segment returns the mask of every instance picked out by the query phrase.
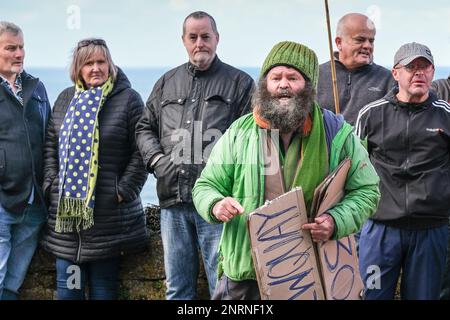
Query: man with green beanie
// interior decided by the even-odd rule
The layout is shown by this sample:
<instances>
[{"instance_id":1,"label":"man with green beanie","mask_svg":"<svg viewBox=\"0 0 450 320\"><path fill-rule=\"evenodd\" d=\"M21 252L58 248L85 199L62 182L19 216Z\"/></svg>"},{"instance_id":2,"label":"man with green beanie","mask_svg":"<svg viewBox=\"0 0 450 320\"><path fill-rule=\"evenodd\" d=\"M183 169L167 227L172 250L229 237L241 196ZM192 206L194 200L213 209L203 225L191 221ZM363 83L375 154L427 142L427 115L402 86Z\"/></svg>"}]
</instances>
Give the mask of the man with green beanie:
<instances>
[{"instance_id":1,"label":"man with green beanie","mask_svg":"<svg viewBox=\"0 0 450 320\"><path fill-rule=\"evenodd\" d=\"M345 195L341 202L309 224L305 224L302 228L310 231L314 242L338 239L357 231L366 219L374 212L379 198L378 177L368 158L366 151L343 118L321 108L315 100L318 77L318 63L316 54L306 46L293 42L284 41L274 46L262 66L259 83L252 102L253 113L237 119L214 147L206 167L194 186L193 193L194 204L202 217L210 223L225 223L219 249L219 280L213 299L259 299L259 292L252 260L247 225L247 215L265 203L300 185L303 190L307 209L310 210L314 190L330 172L334 170L343 159L351 158L351 166L345 186Z\"/></svg>"}]
</instances>

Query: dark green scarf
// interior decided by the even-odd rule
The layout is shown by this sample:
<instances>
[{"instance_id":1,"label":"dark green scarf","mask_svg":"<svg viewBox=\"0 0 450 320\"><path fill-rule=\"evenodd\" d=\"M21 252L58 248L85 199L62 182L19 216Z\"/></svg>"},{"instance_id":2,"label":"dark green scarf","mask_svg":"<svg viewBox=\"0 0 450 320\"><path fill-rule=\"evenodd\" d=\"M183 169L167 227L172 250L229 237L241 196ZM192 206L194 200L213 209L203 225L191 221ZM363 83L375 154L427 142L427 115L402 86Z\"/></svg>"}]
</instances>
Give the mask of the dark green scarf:
<instances>
[{"instance_id":1,"label":"dark green scarf","mask_svg":"<svg viewBox=\"0 0 450 320\"><path fill-rule=\"evenodd\" d=\"M317 103L314 103L312 114L312 128L308 135L301 137L298 134L291 143L286 153L285 157L283 173L285 178L285 182L289 182L286 186L287 191L300 186L303 191L305 203L309 213L315 189L323 180L327 175L329 171L328 151L327 147L326 136L324 125L323 115ZM300 150L300 162L298 162L298 153Z\"/></svg>"}]
</instances>

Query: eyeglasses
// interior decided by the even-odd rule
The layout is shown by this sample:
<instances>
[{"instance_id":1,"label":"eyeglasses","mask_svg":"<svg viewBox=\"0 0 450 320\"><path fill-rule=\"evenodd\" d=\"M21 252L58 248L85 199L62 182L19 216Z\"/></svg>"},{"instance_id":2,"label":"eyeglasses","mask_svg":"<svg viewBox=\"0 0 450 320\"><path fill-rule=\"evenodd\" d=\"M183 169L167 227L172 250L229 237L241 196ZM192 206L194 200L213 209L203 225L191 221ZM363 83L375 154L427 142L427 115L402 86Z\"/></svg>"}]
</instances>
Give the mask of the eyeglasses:
<instances>
[{"instance_id":1,"label":"eyeglasses","mask_svg":"<svg viewBox=\"0 0 450 320\"><path fill-rule=\"evenodd\" d=\"M404 68L408 73L414 73L420 70L426 72L428 72L432 70L433 69L433 65L430 63L418 63L414 64L410 63L410 64L404 66L400 66L395 68L396 69Z\"/></svg>"},{"instance_id":2,"label":"eyeglasses","mask_svg":"<svg viewBox=\"0 0 450 320\"><path fill-rule=\"evenodd\" d=\"M85 39L87 40L82 40L78 43L77 48L78 51L81 48L91 45L91 44L98 45L102 46L107 47L106 42L102 39Z\"/></svg>"}]
</instances>

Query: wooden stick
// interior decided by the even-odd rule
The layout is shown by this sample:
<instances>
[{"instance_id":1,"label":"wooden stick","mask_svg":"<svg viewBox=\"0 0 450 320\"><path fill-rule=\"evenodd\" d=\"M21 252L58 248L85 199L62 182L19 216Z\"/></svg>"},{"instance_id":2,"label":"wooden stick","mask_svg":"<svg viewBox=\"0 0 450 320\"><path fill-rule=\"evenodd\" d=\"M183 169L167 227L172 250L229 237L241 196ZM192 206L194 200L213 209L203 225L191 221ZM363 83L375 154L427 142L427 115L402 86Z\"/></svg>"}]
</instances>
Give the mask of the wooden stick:
<instances>
[{"instance_id":1,"label":"wooden stick","mask_svg":"<svg viewBox=\"0 0 450 320\"><path fill-rule=\"evenodd\" d=\"M336 69L333 50L331 31L330 24L330 20L328 4L328 0L325 0L325 6L327 25L328 37L329 45L330 57L331 67L332 79L333 91L335 107L335 113L338 114L340 113L340 109L338 92L336 74Z\"/></svg>"}]
</instances>

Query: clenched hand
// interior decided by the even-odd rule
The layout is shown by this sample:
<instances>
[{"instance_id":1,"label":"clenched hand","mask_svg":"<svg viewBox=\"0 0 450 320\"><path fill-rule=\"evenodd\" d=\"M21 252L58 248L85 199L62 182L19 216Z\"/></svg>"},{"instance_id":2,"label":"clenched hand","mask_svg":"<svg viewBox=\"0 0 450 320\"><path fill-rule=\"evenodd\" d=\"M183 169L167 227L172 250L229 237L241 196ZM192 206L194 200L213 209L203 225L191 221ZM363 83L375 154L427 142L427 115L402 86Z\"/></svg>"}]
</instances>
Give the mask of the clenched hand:
<instances>
[{"instance_id":1,"label":"clenched hand","mask_svg":"<svg viewBox=\"0 0 450 320\"><path fill-rule=\"evenodd\" d=\"M212 211L213 215L219 220L223 222L227 222L234 218L237 214L241 214L244 212L244 208L234 199L230 197L226 197L220 201L215 204Z\"/></svg>"}]
</instances>

